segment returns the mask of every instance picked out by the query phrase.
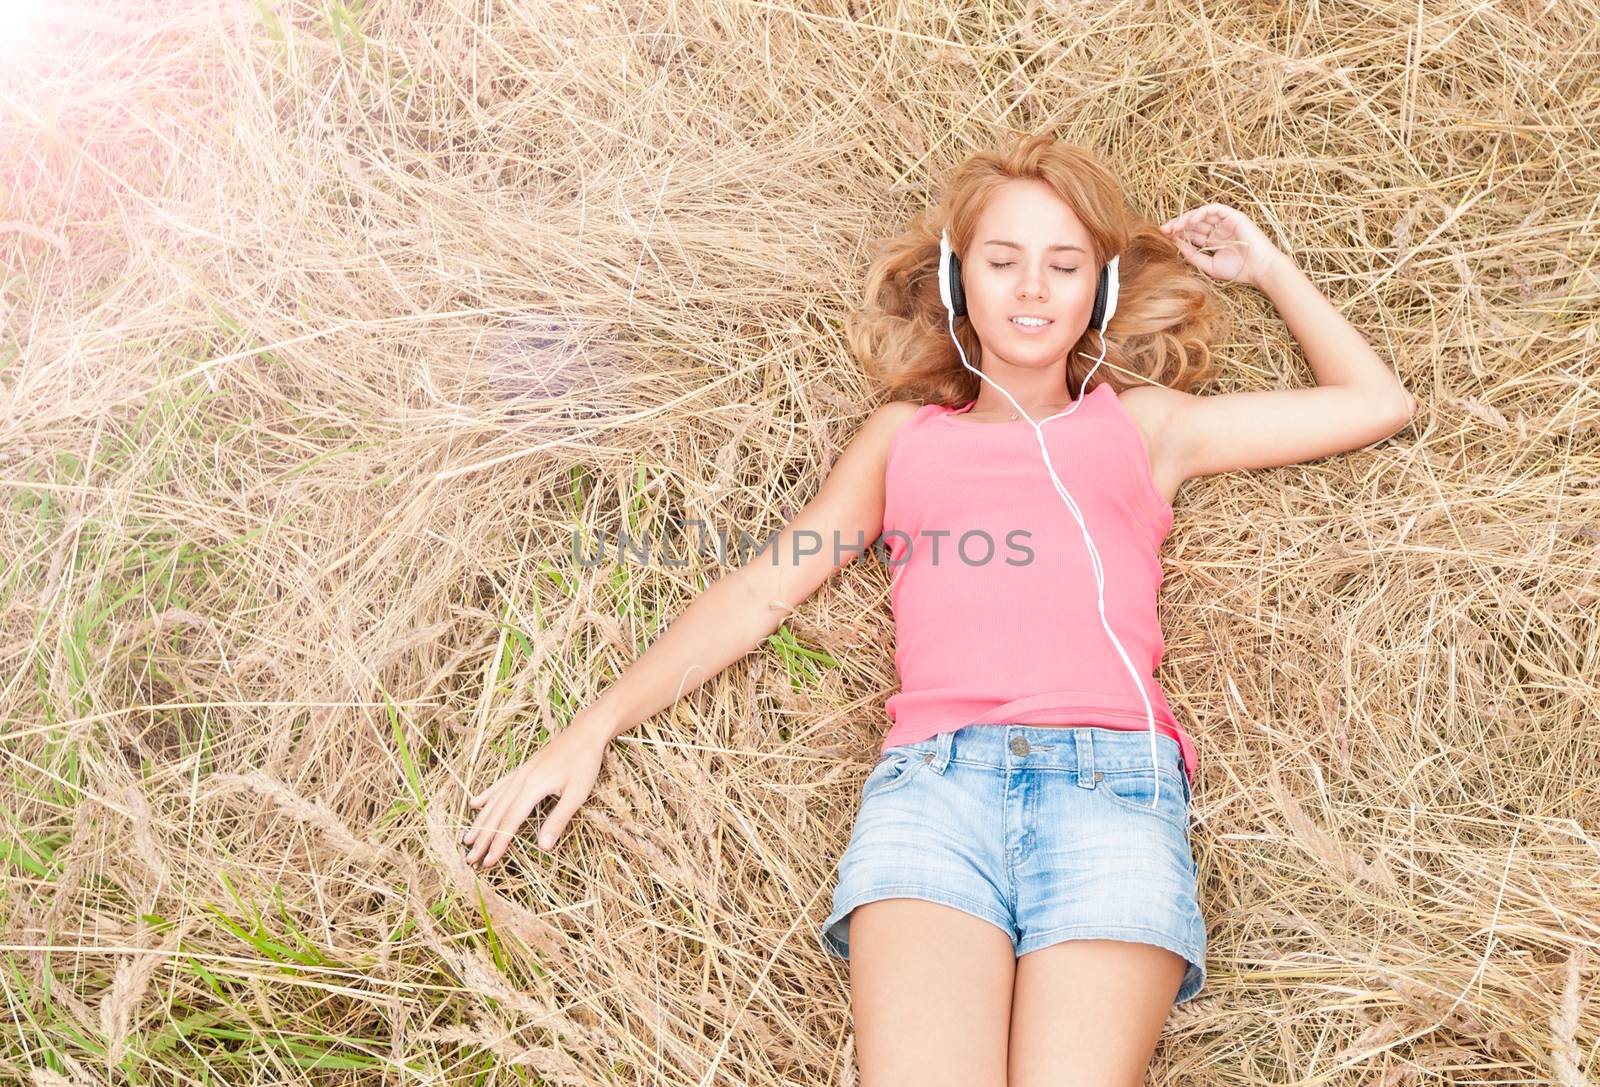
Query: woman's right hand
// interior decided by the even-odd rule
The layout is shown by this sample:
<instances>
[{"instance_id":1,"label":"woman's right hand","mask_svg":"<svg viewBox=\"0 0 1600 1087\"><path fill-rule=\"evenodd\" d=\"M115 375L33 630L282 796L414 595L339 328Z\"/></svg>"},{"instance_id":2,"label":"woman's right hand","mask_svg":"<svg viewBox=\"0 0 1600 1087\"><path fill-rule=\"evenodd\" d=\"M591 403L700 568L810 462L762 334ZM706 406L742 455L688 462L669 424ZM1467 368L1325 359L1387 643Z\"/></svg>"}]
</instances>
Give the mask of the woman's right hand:
<instances>
[{"instance_id":1,"label":"woman's right hand","mask_svg":"<svg viewBox=\"0 0 1600 1087\"><path fill-rule=\"evenodd\" d=\"M552 736L537 752L469 801L471 806L482 810L462 841L470 848L464 860L486 870L503 856L519 826L545 797L553 795L561 798L539 829L538 848L552 850L573 813L590 794L612 736L593 721L586 724L576 717L566 728Z\"/></svg>"},{"instance_id":2,"label":"woman's right hand","mask_svg":"<svg viewBox=\"0 0 1600 1087\"><path fill-rule=\"evenodd\" d=\"M1211 203L1187 211L1161 225L1159 229L1174 240L1181 255L1192 265L1214 279L1245 283L1261 288L1275 263L1286 257L1245 213L1225 204Z\"/></svg>"}]
</instances>

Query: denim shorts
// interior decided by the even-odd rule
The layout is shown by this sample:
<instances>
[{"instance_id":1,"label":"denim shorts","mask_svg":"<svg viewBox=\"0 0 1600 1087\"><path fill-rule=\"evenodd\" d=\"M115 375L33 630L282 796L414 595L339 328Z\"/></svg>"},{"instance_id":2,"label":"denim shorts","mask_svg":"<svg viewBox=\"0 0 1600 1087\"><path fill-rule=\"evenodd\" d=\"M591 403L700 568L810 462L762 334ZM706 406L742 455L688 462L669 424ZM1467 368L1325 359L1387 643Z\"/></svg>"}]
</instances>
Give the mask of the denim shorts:
<instances>
[{"instance_id":1,"label":"denim shorts","mask_svg":"<svg viewBox=\"0 0 1600 1087\"><path fill-rule=\"evenodd\" d=\"M1149 732L1080 725L1048 727L982 722L884 750L862 785L861 802L851 837L839 864L830 912L820 929L824 951L848 959L850 911L865 902L888 897L913 897L946 904L991 922L1009 935L1017 955L1074 937L1116 939L1162 946L1182 956L1188 965L1174 1003L1183 1003L1201 992L1205 977L1206 930L1197 899L1198 870L1189 843L1190 786L1177 741L1159 732L1155 740L1161 794L1156 808Z\"/></svg>"}]
</instances>

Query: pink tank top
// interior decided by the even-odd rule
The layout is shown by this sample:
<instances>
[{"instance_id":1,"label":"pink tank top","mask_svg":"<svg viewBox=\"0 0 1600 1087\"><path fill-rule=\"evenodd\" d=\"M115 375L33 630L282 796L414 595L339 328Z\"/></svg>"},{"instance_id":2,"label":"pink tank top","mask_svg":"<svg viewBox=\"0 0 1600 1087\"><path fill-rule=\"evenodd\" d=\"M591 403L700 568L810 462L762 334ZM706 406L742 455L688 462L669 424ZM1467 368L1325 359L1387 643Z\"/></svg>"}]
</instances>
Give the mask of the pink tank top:
<instances>
[{"instance_id":1,"label":"pink tank top","mask_svg":"<svg viewBox=\"0 0 1600 1087\"><path fill-rule=\"evenodd\" d=\"M890 564L899 692L888 698L885 749L972 724L1087 725L1142 731L1147 729L1145 702L1101 622L1094 571L1078 522L1051 483L1034 429L1027 420L977 424L953 418L968 410L927 403L895 433L887 460L882 544ZM1101 381L1090 390L1072 413L1041 424L1052 465L1083 516L1104 573L1105 618L1146 686L1157 729L1177 740L1190 778L1198 765L1195 745L1177 722L1154 675L1165 646L1155 608L1163 570L1156 554L1172 525L1173 509L1155 488L1142 436L1110 385Z\"/></svg>"}]
</instances>

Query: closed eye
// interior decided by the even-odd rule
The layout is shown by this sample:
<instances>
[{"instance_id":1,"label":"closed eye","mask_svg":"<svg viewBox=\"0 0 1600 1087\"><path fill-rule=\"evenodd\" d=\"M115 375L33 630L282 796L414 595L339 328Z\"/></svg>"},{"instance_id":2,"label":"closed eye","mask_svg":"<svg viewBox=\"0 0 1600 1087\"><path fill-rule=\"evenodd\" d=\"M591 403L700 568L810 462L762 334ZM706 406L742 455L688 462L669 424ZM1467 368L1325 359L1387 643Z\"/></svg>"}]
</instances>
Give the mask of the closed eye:
<instances>
[{"instance_id":1,"label":"closed eye","mask_svg":"<svg viewBox=\"0 0 1600 1087\"><path fill-rule=\"evenodd\" d=\"M989 261L990 268L1001 268L1010 266L1013 262L999 262ZM1052 266L1055 270L1068 273L1076 271L1076 268L1064 268L1057 266Z\"/></svg>"}]
</instances>

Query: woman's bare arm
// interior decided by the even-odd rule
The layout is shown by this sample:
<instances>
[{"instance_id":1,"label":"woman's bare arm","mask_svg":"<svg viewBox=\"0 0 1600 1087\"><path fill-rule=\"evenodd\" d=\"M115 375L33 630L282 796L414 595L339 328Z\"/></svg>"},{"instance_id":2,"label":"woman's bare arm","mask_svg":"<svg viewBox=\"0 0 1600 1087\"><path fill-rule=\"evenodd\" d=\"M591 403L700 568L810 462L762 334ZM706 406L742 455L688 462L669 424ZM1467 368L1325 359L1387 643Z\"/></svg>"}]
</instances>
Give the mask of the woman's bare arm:
<instances>
[{"instance_id":1,"label":"woman's bare arm","mask_svg":"<svg viewBox=\"0 0 1600 1087\"><path fill-rule=\"evenodd\" d=\"M917 404L900 401L877 408L846 447L812 500L763 548L742 565L714 582L691 603L602 696L575 716L572 724L609 740L665 708L748 653L778 629L792 611L813 594L834 571L848 565L881 535L884 501L884 473L893 433L917 410Z\"/></svg>"},{"instance_id":2,"label":"woman's bare arm","mask_svg":"<svg viewBox=\"0 0 1600 1087\"><path fill-rule=\"evenodd\" d=\"M573 814L591 792L610 741L703 683L757 646L835 570L856 558L882 534L884 478L890 444L897 429L916 411L916 405L899 401L876 409L843 452L812 501L751 560L710 584L597 700L581 710L529 758L469 802L481 811L463 838L466 863L490 867L503 856L520 825L547 796L561 798L539 828L538 845L551 850Z\"/></svg>"}]
</instances>

